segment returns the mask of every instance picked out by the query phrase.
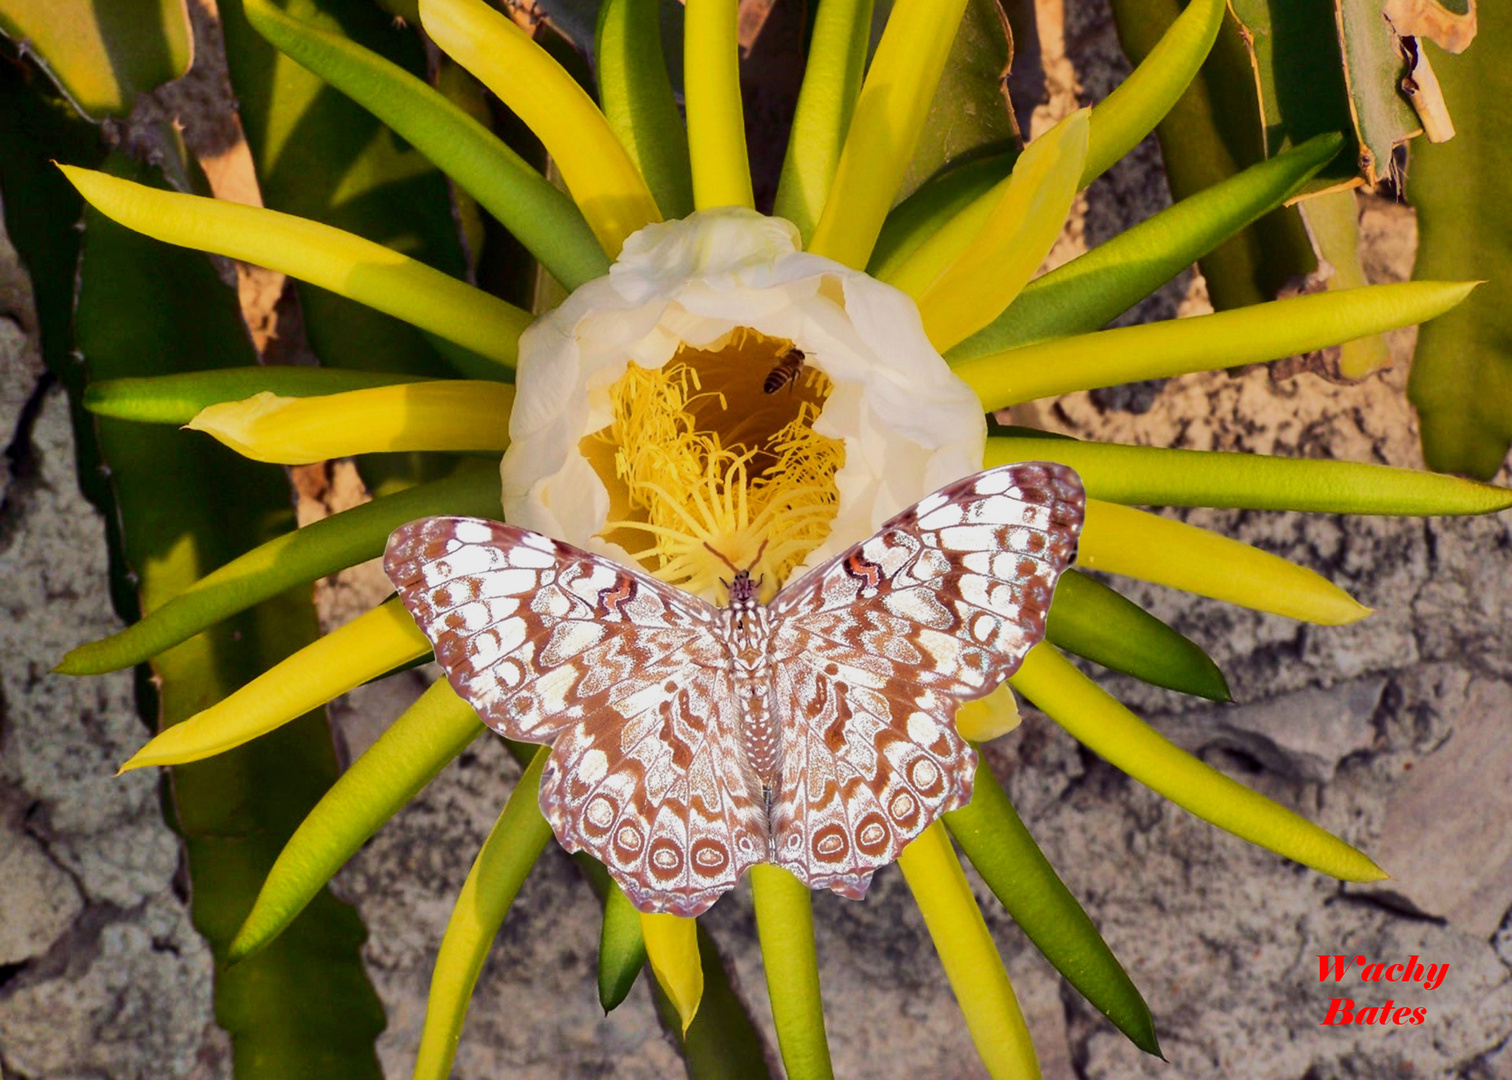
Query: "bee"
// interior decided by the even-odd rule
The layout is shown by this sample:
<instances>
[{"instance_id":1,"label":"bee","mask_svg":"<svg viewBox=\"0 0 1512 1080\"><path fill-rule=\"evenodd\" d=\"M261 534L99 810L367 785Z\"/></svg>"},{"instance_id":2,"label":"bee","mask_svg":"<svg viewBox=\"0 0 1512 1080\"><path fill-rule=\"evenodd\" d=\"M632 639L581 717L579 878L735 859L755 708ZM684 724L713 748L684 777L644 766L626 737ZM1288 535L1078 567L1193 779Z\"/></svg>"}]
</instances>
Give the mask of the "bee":
<instances>
[{"instance_id":1,"label":"bee","mask_svg":"<svg viewBox=\"0 0 1512 1080\"><path fill-rule=\"evenodd\" d=\"M793 384L801 371L805 357L804 352L794 347L786 351L767 375L762 388L766 394L773 394L786 385Z\"/></svg>"}]
</instances>

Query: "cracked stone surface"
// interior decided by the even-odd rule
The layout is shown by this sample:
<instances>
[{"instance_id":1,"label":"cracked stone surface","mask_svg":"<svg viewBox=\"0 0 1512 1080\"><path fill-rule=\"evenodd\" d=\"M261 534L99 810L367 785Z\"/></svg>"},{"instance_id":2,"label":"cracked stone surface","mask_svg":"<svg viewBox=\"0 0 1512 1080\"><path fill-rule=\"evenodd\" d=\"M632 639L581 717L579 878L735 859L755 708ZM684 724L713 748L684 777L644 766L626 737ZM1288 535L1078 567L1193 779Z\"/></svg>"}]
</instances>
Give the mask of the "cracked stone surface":
<instances>
[{"instance_id":1,"label":"cracked stone surface","mask_svg":"<svg viewBox=\"0 0 1512 1080\"><path fill-rule=\"evenodd\" d=\"M1121 579L1114 585L1205 647L1225 671L1238 704L1214 706L1113 676L1100 681L1170 738L1227 773L1360 846L1396 876L1379 886L1344 886L1217 831L1105 765L1035 711L987 753L1030 829L1147 997L1168 1063L1138 1053L1057 976L967 870L1032 1028L1047 1079L1317 1080L1375 1077L1512 1080L1511 753L1505 731L1512 705L1512 547L1507 516L1433 522L1201 510L1178 515L1313 567L1378 611L1350 628L1309 627ZM0 864L0 1075L25 1079L226 1077L230 1050L212 1018L211 963L178 892L179 850L159 817L157 780L145 771L114 780L113 766L143 739L128 674L72 681L46 673L67 647L117 628L106 597L102 523L77 493L64 400L40 375L13 258L0 250L0 429L14 450L0 461ZM607 1019L596 1006L597 908L569 859L552 848L531 875L480 977L453 1076L665 1078L680 1071L642 983ZM1403 393L1409 332L1391 335L1395 366L1353 387L1304 376L1277 382L1262 367L1067 397L1022 410L1021 420L1084 436L1137 443L1419 465L1414 418ZM519 773L500 744L482 738L360 851L335 882L369 927L365 958L390 1020L378 1050L387 1077L408 1076L418 1042L431 966L456 890ZM814 911L831 1044L839 1077L985 1077L900 872L881 871L865 904L816 895ZM1127 73L1101 4L1038 5L1049 100L1035 113L1034 130L1103 95ZM1082 196L1051 261L1069 258L1165 205L1157 147L1148 141ZM748 888L724 898L706 918L763 1030L772 1026ZM425 685L418 671L360 689L331 709L344 755L358 755ZM1375 281L1405 279L1414 251L1411 210L1368 198L1361 224ZM1319 954L1450 964L1440 987L1319 980ZM1393 1003L1427 1009L1421 1026L1322 1026L1332 1000L1346 996L1360 1009ZM1187 272L1124 318L1165 318L1204 310L1204 283ZM326 615L335 622L358 610L368 575L328 589Z\"/></svg>"},{"instance_id":2,"label":"cracked stone surface","mask_svg":"<svg viewBox=\"0 0 1512 1080\"><path fill-rule=\"evenodd\" d=\"M30 322L26 291L16 287L14 254L6 243L0 253L8 287L0 306L0 424L11 447L0 521L0 766L0 1074L21 1078L210 1078L224 1075L228 1041L211 1020L211 960L176 887L180 847L160 815L157 777L133 774L116 780L113 770L146 734L134 707L130 672L83 680L51 674L51 668L72 645L119 629L107 595L103 521L78 491L67 399L46 378L24 332Z\"/></svg>"}]
</instances>

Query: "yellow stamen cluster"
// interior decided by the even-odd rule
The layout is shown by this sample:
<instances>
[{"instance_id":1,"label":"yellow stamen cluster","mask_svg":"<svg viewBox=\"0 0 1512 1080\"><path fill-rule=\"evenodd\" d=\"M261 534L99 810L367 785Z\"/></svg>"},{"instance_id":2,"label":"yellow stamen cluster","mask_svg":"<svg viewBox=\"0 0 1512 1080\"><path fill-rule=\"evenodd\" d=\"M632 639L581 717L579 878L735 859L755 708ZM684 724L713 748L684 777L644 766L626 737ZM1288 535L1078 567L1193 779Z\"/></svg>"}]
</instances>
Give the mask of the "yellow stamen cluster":
<instances>
[{"instance_id":1,"label":"yellow stamen cluster","mask_svg":"<svg viewBox=\"0 0 1512 1080\"><path fill-rule=\"evenodd\" d=\"M768 597L828 534L839 505L834 476L844 459L844 443L812 431L833 384L822 372L806 364L791 386L769 395L762 388L768 374L786 350L786 343L739 329L707 350L684 348L661 369L646 369L632 362L623 377L609 390L615 417L609 426L584 439L583 449L611 492L610 519L601 535L625 547L655 576L704 597L724 599L718 582L730 580L733 569L749 569Z\"/></svg>"}]
</instances>

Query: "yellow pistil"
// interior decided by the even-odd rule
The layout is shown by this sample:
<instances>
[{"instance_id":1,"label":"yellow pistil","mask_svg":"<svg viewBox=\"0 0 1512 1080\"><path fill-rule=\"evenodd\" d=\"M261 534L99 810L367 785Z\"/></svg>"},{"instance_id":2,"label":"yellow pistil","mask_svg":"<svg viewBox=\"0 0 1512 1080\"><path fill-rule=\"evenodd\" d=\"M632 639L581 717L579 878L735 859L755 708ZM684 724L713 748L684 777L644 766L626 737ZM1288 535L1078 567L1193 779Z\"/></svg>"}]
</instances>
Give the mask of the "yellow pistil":
<instances>
[{"instance_id":1,"label":"yellow pistil","mask_svg":"<svg viewBox=\"0 0 1512 1080\"><path fill-rule=\"evenodd\" d=\"M844 460L844 443L812 430L833 384L809 362L790 383L770 395L763 389L767 376L791 344L742 328L705 349L684 348L659 370L633 364L610 390L614 420L582 441L582 450L610 491L611 507L602 536L625 547L655 576L702 596L718 598L717 581L729 581L733 569L749 569L767 598L828 534L840 501L833 477Z\"/></svg>"}]
</instances>

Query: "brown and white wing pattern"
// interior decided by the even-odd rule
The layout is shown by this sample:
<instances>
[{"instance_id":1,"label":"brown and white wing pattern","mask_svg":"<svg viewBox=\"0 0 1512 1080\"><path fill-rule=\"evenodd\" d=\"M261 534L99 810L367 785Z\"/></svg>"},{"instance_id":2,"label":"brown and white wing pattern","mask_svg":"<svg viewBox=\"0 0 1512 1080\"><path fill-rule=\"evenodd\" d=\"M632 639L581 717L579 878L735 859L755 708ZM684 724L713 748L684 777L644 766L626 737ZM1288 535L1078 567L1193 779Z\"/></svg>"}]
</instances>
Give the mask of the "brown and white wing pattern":
<instances>
[{"instance_id":1,"label":"brown and white wing pattern","mask_svg":"<svg viewBox=\"0 0 1512 1080\"><path fill-rule=\"evenodd\" d=\"M454 690L494 729L511 738L554 745L541 779L541 808L564 849L586 851L602 861L639 910L697 914L735 884L746 868L769 855L769 833L759 784L743 759L728 648L719 634L717 609L648 576L529 530L477 519L433 517L402 526L390 538L383 565L407 607L430 640Z\"/></svg>"},{"instance_id":2,"label":"brown and white wing pattern","mask_svg":"<svg viewBox=\"0 0 1512 1080\"><path fill-rule=\"evenodd\" d=\"M1025 655L1042 637L1055 582L1074 558L1086 499L1076 473L1058 464L1028 463L996 468L949 485L889 521L872 537L784 588L771 606L774 716L782 744L781 780L770 807L773 859L809 884L859 898L876 869L896 859L903 848L943 813L969 802L976 755L955 730L953 719L960 701L985 696L1016 670Z\"/></svg>"}]
</instances>

